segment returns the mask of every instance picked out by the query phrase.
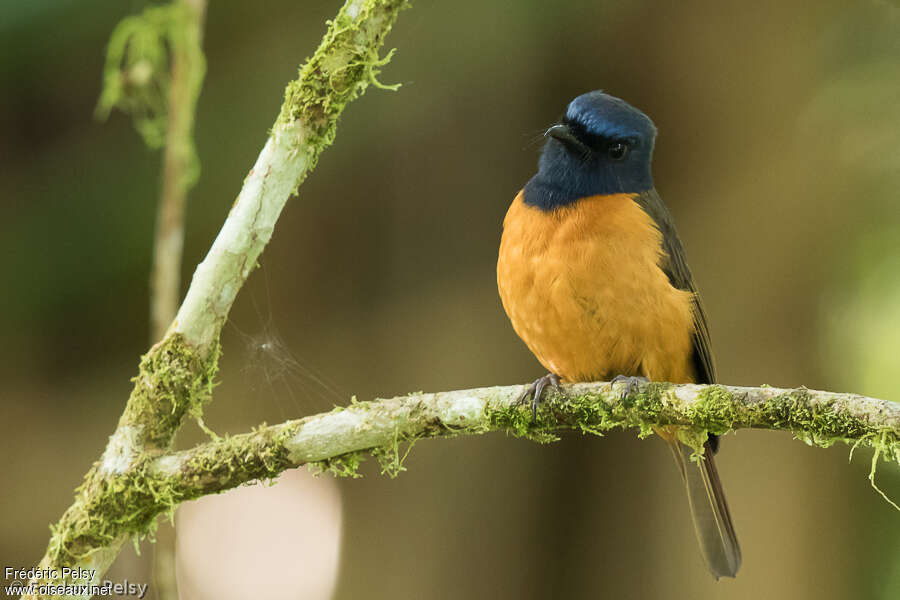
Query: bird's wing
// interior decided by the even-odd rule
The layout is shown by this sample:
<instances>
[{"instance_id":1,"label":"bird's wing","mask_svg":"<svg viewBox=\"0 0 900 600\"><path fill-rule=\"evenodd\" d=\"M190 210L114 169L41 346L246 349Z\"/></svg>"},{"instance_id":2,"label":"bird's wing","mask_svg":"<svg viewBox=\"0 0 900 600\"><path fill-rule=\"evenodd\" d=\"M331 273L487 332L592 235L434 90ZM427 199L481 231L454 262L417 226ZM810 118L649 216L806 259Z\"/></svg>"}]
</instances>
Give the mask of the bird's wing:
<instances>
[{"instance_id":1,"label":"bird's wing","mask_svg":"<svg viewBox=\"0 0 900 600\"><path fill-rule=\"evenodd\" d=\"M693 450L678 441L677 437L662 435L671 447L686 487L694 525L704 558L714 577L735 576L741 564L741 552L713 456L718 448L718 437L710 434L702 460L694 467L691 457ZM664 255L660 265L674 287L693 292L694 331L692 336L693 358L698 383L716 383L716 374L712 357L706 316L685 257L684 250L676 231L670 214L654 189L640 194L636 200L655 222L661 233Z\"/></svg>"},{"instance_id":2,"label":"bird's wing","mask_svg":"<svg viewBox=\"0 0 900 600\"><path fill-rule=\"evenodd\" d=\"M702 303L686 260L684 249L676 231L671 215L654 188L638 194L636 201L655 222L661 233L664 255L660 265L674 287L693 292L693 301L694 331L692 336L693 348L693 360L697 377L697 383L716 383L716 372L711 350L708 323Z\"/></svg>"}]
</instances>

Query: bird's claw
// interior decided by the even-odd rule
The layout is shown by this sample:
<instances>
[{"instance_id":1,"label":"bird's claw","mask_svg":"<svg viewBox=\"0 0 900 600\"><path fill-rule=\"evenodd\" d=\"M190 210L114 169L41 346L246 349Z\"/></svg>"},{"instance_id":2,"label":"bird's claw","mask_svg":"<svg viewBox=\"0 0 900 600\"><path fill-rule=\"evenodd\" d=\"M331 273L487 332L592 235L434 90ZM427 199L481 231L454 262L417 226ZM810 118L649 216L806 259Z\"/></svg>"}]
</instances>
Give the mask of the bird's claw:
<instances>
[{"instance_id":1,"label":"bird's claw","mask_svg":"<svg viewBox=\"0 0 900 600\"><path fill-rule=\"evenodd\" d=\"M532 398L531 404L533 420L536 420L536 413L544 390L548 385L559 391L560 389L560 380L559 376L553 373L548 374L536 380L527 387L518 399L516 403L517 405L525 402L530 395Z\"/></svg>"},{"instance_id":2,"label":"bird's claw","mask_svg":"<svg viewBox=\"0 0 900 600\"><path fill-rule=\"evenodd\" d=\"M636 392L640 385L650 382L648 378L641 376L636 376L616 375L610 382L610 386L620 382L624 383L623 389L619 399L622 400Z\"/></svg>"}]
</instances>

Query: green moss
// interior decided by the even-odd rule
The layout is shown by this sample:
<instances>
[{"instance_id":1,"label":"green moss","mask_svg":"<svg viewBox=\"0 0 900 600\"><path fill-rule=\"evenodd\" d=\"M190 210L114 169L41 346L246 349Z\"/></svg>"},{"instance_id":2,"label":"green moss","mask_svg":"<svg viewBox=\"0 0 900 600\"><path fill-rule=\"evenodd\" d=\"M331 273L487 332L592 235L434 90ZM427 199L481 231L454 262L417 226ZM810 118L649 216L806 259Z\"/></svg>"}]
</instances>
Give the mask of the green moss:
<instances>
[{"instance_id":1,"label":"green moss","mask_svg":"<svg viewBox=\"0 0 900 600\"><path fill-rule=\"evenodd\" d=\"M132 534L140 536L152 534L156 526L155 518L162 511L160 507L173 507L181 500L168 486L156 486L143 468L136 468L122 475L114 477L102 477L95 465L84 482L77 490L76 502L63 516L59 523L50 529L52 534L48 553L54 565L62 566L75 564L100 548L108 546L123 535Z\"/></svg>"},{"instance_id":2,"label":"green moss","mask_svg":"<svg viewBox=\"0 0 900 600\"><path fill-rule=\"evenodd\" d=\"M900 506L885 494L876 484L875 479L879 457L885 453L885 460L896 459L898 449L900 446L897 445L896 440L892 443L888 438L888 434L884 432L879 436L874 436L878 438L873 441L874 450L869 477L871 487L887 502L896 510L900 511Z\"/></svg>"},{"instance_id":3,"label":"green moss","mask_svg":"<svg viewBox=\"0 0 900 600\"><path fill-rule=\"evenodd\" d=\"M316 474L329 473L336 477L359 478L363 476L358 472L361 464L365 459L366 452L362 451L354 451L319 461L308 463L308 467Z\"/></svg>"},{"instance_id":4,"label":"green moss","mask_svg":"<svg viewBox=\"0 0 900 600\"><path fill-rule=\"evenodd\" d=\"M328 473L337 477L360 478L359 467L368 456L375 458L381 467L381 473L395 479L401 472L406 470L404 463L412 448L421 436L405 437L396 430L394 438L391 443L385 445L347 453L320 461L312 462L307 465L316 474ZM401 452L402 443L406 443L406 448Z\"/></svg>"},{"instance_id":5,"label":"green moss","mask_svg":"<svg viewBox=\"0 0 900 600\"><path fill-rule=\"evenodd\" d=\"M374 448L369 451L372 456L378 461L381 467L381 474L387 475L391 478L396 478L401 472L406 471L404 464L406 459L416 442L425 435L413 436L400 435L399 430L395 430L394 439L391 443L381 447ZM406 442L406 449L401 453L401 443Z\"/></svg>"},{"instance_id":6,"label":"green moss","mask_svg":"<svg viewBox=\"0 0 900 600\"><path fill-rule=\"evenodd\" d=\"M596 435L618 428L636 428L640 437L652 434L654 426L676 425L680 440L701 453L708 433L723 434L735 429L748 427L790 430L799 439L814 446L827 447L838 441L857 440L876 449L876 456L900 462L900 438L894 430L874 427L861 419L822 402L815 402L806 388L787 391L765 402L749 404L725 386L709 386L701 390L696 401L686 406L671 398L672 384L651 383L641 387L638 392L619 399L614 388L571 397L548 391L534 420L528 407L491 403L486 415L490 428L501 429L512 435L543 441L553 436L553 432L565 428Z\"/></svg>"},{"instance_id":7,"label":"green moss","mask_svg":"<svg viewBox=\"0 0 900 600\"><path fill-rule=\"evenodd\" d=\"M130 534L141 536L154 532L156 516L161 512L171 512L185 497L179 487L160 481L149 474L146 466L155 454L167 448L186 414L201 416L203 404L210 398L218 365L218 347L204 360L178 335L173 335L156 345L142 358L138 374L133 380L135 385L119 424L119 432L134 432L128 440L128 451L143 448L145 455L129 457L130 468L122 474L110 474L101 469L101 463L95 463L76 492L76 500L52 531L48 554L55 565L70 565L98 549L109 545L120 536ZM211 462L197 468L210 469Z\"/></svg>"},{"instance_id":8,"label":"green moss","mask_svg":"<svg viewBox=\"0 0 900 600\"><path fill-rule=\"evenodd\" d=\"M200 41L199 25L191 8L185 2L173 2L165 5L148 7L142 14L126 17L115 28L109 40L103 78L103 87L96 111L97 118L105 119L115 107L131 115L136 129L150 148L159 148L166 144L169 121L169 99L173 61L178 60L184 79L184 106L180 106L177 117L186 135L175 142L180 146L172 150L184 160L185 167L178 185L186 189L192 187L199 177L199 165L192 134L195 109L206 70L206 64Z\"/></svg>"},{"instance_id":9,"label":"green moss","mask_svg":"<svg viewBox=\"0 0 900 600\"><path fill-rule=\"evenodd\" d=\"M208 357L200 356L177 335L167 338L145 355L117 432L128 433L123 452L142 450L142 456L127 456L128 471L110 475L96 462L76 492L76 500L54 527L45 563L58 566L71 565L128 534L139 537L152 533L159 513L170 512L180 502L249 479L271 480L292 464L283 443L295 432L285 427L278 433L259 432L242 440L221 439L206 428L202 420L203 407L212 394L220 350L218 344ZM395 90L378 82L377 75L393 54L380 59L379 50L399 11L407 5L406 0L356 0L347 3L330 25L321 45L301 69L299 78L288 86L276 130L300 119L311 147L306 173L314 167L320 152L333 142L338 118L346 104L361 94L369 85ZM131 113L146 144L160 148L166 140L169 80L174 52L191 64L187 80L189 103L185 117L191 122L205 67L197 30L183 3L148 8L142 15L124 19L111 36L104 75L104 87L96 113L103 118L115 107ZM156 455L168 449L186 414L194 417L205 431L220 442L184 465L177 476L166 478L149 471ZM319 462L317 466L336 475L357 476L364 452L353 452ZM380 459L385 473L398 474L414 438L401 458L396 438L393 444L368 451ZM187 147L173 148L188 164L182 185L189 187L197 177L197 164L191 139L184 140ZM232 444L241 444L239 453Z\"/></svg>"},{"instance_id":10,"label":"green moss","mask_svg":"<svg viewBox=\"0 0 900 600\"><path fill-rule=\"evenodd\" d=\"M824 403L811 401L809 391L804 387L781 394L762 404L755 405L749 408L749 420L753 426L787 429L793 432L796 437L811 445L822 447L829 447L837 441L844 441L851 439L868 438L872 434L878 432L872 426L860 419L844 411L836 410L831 406Z\"/></svg>"},{"instance_id":11,"label":"green moss","mask_svg":"<svg viewBox=\"0 0 900 600\"><path fill-rule=\"evenodd\" d=\"M200 419L205 404L211 397L221 349L218 343L207 358L202 358L184 339L179 333L170 336L155 346L142 358L137 376L132 380L135 385L119 424L120 427L132 427L138 432L138 445L148 445L152 448L163 449L167 447L186 414Z\"/></svg>"},{"instance_id":12,"label":"green moss","mask_svg":"<svg viewBox=\"0 0 900 600\"><path fill-rule=\"evenodd\" d=\"M106 119L114 107L133 115L135 126L148 145L153 148L162 147L165 142L167 114L167 99L170 81L170 56L166 45L172 31L183 21L184 9L178 2L166 5L149 7L142 14L126 17L114 29L108 44L103 79L103 87L96 111L97 118Z\"/></svg>"},{"instance_id":13,"label":"green moss","mask_svg":"<svg viewBox=\"0 0 900 600\"><path fill-rule=\"evenodd\" d=\"M154 499L162 513L169 511L179 502L228 489L247 481L273 482L284 471L294 465L284 444L297 433L291 426L257 431L248 435L220 438L216 444L207 445L202 452L194 452L188 462L181 464L177 474L168 477L148 472L147 477L154 481L156 486L170 490L165 497L157 495ZM168 502L169 498L174 499L173 503Z\"/></svg>"},{"instance_id":14,"label":"green moss","mask_svg":"<svg viewBox=\"0 0 900 600\"><path fill-rule=\"evenodd\" d=\"M651 424L664 422L667 409L663 400L663 393L669 386L652 383L645 386L638 392L620 399L619 392L611 387L602 392L594 392L567 398L554 391L546 392L535 418L527 406L504 405L490 408L486 416L493 428L501 429L512 435L543 442L559 439L553 432L562 429L575 429L585 434L602 435L608 430L636 427L642 437L652 433Z\"/></svg>"},{"instance_id":15,"label":"green moss","mask_svg":"<svg viewBox=\"0 0 900 600\"><path fill-rule=\"evenodd\" d=\"M345 5L334 20L329 22L327 32L316 52L300 68L299 77L288 84L280 114L274 128L276 134L288 124L301 119L304 125L304 144L310 146L306 173L315 167L319 155L335 138L338 118L347 104L362 94L371 83L381 88L394 89L398 86L383 86L376 80L380 69L389 61L393 50L384 58L378 57L378 52L398 13L409 4L405 0L359 0Z\"/></svg>"},{"instance_id":16,"label":"green moss","mask_svg":"<svg viewBox=\"0 0 900 600\"><path fill-rule=\"evenodd\" d=\"M695 426L715 434L722 434L730 430L744 418L744 413L734 401L733 395L726 387L719 385L705 387L699 394L697 401L691 405L686 412L688 418Z\"/></svg>"},{"instance_id":17,"label":"green moss","mask_svg":"<svg viewBox=\"0 0 900 600\"><path fill-rule=\"evenodd\" d=\"M635 428L640 438L652 435L658 426L674 426L681 441L695 450L694 459L699 460L709 433L723 434L738 428L766 428L791 430L797 438L816 446L827 447L838 441L857 440L856 445L865 444L875 449L871 479L873 487L884 496L874 483L875 466L879 458L900 462L900 441L896 432L872 426L857 417L812 398L809 390L802 388L788 391L761 403L747 403L740 393L723 386L704 387L694 402L686 405L675 399L672 385L667 383L650 383L623 398L616 386L573 396L547 390L535 417L527 405L510 405L505 397L487 400L484 415L485 423L462 430L448 430L457 433L477 434L500 429L511 435L539 442L557 441L559 430L569 429L600 436L609 430ZM382 472L394 476L402 469L397 440L392 444L370 451L382 464ZM424 429L427 435L447 435L448 429L442 425Z\"/></svg>"},{"instance_id":18,"label":"green moss","mask_svg":"<svg viewBox=\"0 0 900 600\"><path fill-rule=\"evenodd\" d=\"M607 387L570 397L549 390L534 418L529 406L511 405L501 396L487 402L483 423L460 431L437 421L424 422L415 407L406 416L409 423L416 423L414 436L396 428L392 439L383 446L350 452L311 464L315 469L342 477L360 477L359 467L367 455L378 459L383 474L394 477L404 470L404 462L415 442L422 437L483 433L499 429L513 435L541 442L556 440L558 430L570 429L597 436L616 428L635 428L640 435L648 435L658 426L676 426L680 440L701 452L708 431L719 433L741 427L786 429L817 447L855 438L854 447L864 444L874 447L870 484L889 502L897 506L874 484L878 460L900 460L900 439L894 430L875 427L825 402L814 400L807 389L790 390L761 403L748 403L724 386L704 387L697 400L687 406L675 400L671 384L649 384L623 399L617 387ZM132 470L115 477L100 477L95 465L79 490L77 501L53 530L50 555L55 564L69 564L126 533L138 537L153 533L156 515L171 511L179 502L236 485L249 479L270 480L294 465L284 445L295 437L301 424L259 429L249 435L223 439L181 466L177 476L161 477L146 470L152 456L138 462ZM166 410L186 410L210 394L215 358L203 363L178 338L152 350L142 361L140 380L147 384L161 379L159 394L167 399ZM380 411L394 419L397 400L377 403L355 402L354 409Z\"/></svg>"},{"instance_id":19,"label":"green moss","mask_svg":"<svg viewBox=\"0 0 900 600\"><path fill-rule=\"evenodd\" d=\"M76 501L51 530L52 534L48 555L54 565L73 565L97 549L111 544L122 536L131 535L136 541L154 533L159 514L171 514L179 503L228 488L249 480L272 481L293 464L285 447L285 441L296 433L291 427L273 431L257 432L252 435L220 438L219 443L208 445L204 452L194 454L190 461L181 464L177 475L165 476L152 471L156 455L146 454L124 473L111 475L102 473L98 465L94 465L83 483L76 491Z\"/></svg>"}]
</instances>

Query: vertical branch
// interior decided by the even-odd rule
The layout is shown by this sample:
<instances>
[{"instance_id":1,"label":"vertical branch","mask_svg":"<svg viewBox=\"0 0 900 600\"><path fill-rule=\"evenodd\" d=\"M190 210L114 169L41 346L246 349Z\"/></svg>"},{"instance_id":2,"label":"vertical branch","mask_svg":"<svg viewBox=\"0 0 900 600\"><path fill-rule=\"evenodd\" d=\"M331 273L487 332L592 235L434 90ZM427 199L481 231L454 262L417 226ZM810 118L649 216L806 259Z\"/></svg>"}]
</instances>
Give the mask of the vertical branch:
<instances>
[{"instance_id":1,"label":"vertical branch","mask_svg":"<svg viewBox=\"0 0 900 600\"><path fill-rule=\"evenodd\" d=\"M184 216L188 192L196 182L199 172L193 134L197 103L205 72L205 62L201 47L207 0L173 0L181 6L181 17L170 35L171 64L168 103L166 143L164 151L162 183L155 230L153 264L150 285L150 319L152 342L162 339L169 325L174 319L179 303L184 235ZM170 523L163 521L157 531L152 560L152 579L158 600L179 600L176 573L176 547L177 535L173 513Z\"/></svg>"},{"instance_id":2,"label":"vertical branch","mask_svg":"<svg viewBox=\"0 0 900 600\"><path fill-rule=\"evenodd\" d=\"M162 186L156 225L153 267L151 277L151 334L154 342L160 340L175 317L180 294L180 275L184 234L184 217L187 194L196 182L199 172L193 136L196 107L205 71L205 62L201 48L202 32L207 0L174 0L182 8L179 12L182 16L173 28L170 35L171 53L171 71L168 98L166 141L164 152Z\"/></svg>"}]
</instances>

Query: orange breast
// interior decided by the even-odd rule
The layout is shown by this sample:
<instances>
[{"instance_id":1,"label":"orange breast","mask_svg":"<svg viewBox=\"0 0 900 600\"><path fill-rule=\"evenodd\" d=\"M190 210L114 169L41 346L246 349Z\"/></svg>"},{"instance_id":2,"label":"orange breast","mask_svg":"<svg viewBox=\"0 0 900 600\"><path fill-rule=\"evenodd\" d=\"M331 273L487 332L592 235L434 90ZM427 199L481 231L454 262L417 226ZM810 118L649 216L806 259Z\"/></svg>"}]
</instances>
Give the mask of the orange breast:
<instances>
[{"instance_id":1,"label":"orange breast","mask_svg":"<svg viewBox=\"0 0 900 600\"><path fill-rule=\"evenodd\" d=\"M547 213L524 203L521 191L506 214L498 262L498 287L503 304L515 330L546 369L569 381L607 380L617 375L641 375L657 381L687 382L695 379L691 359L693 323L690 292L675 289L659 266L661 254L661 235L652 220L628 194L594 196Z\"/></svg>"}]
</instances>

